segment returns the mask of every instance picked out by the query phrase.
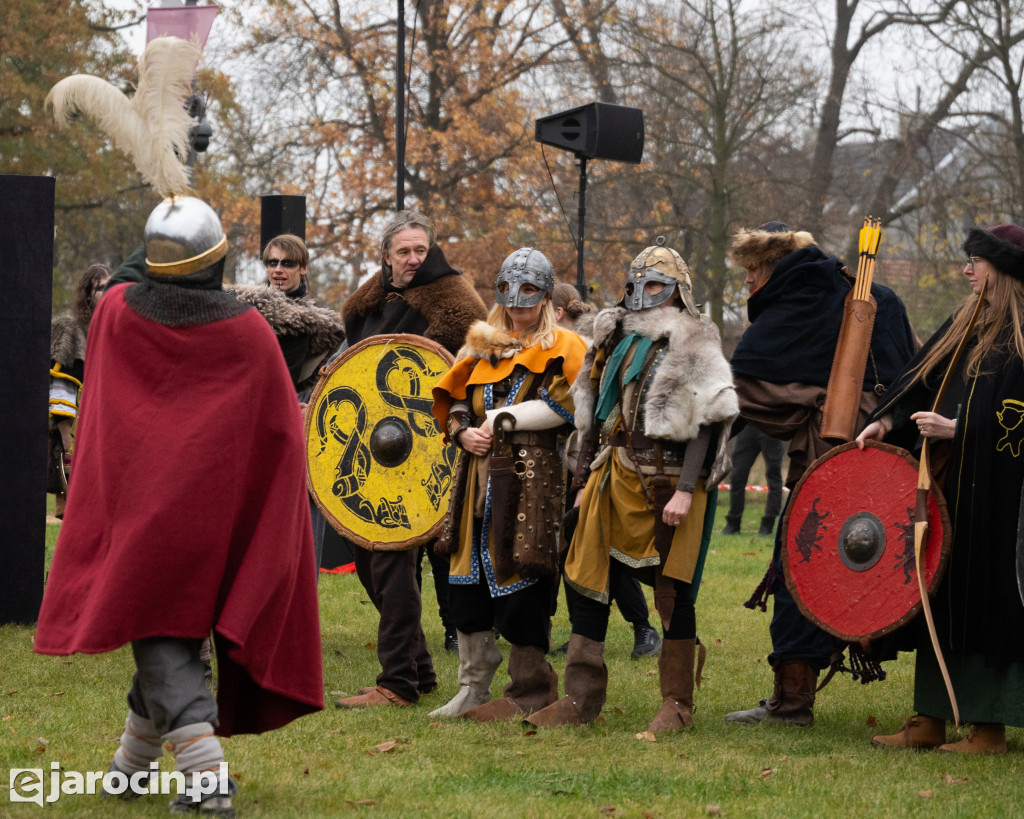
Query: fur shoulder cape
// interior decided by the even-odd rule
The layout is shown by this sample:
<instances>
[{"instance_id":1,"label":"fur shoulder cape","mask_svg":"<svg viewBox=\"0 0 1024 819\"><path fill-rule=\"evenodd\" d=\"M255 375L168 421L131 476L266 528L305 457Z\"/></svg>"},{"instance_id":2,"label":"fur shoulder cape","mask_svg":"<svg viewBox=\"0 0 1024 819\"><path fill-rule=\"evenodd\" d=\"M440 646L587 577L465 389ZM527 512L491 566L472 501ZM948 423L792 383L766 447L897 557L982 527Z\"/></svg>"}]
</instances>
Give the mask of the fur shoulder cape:
<instances>
[{"instance_id":1,"label":"fur shoulder cape","mask_svg":"<svg viewBox=\"0 0 1024 819\"><path fill-rule=\"evenodd\" d=\"M642 409L645 431L650 437L681 441L696 439L701 426L719 425L720 431L714 466L708 479L708 486L716 485L729 466L726 446L732 422L739 414L738 400L729 365L723 354L718 330L715 325L697 319L671 305L642 311L632 311L618 306L604 310L597 315L594 326L594 341L587 353L582 370L591 376L578 378L570 389L575 405L576 426L584 436L592 426L597 396L602 374L593 370L596 353L617 336L617 328L625 335L637 333L655 340L668 339L667 353L655 373L647 393L647 400Z\"/></svg>"},{"instance_id":2,"label":"fur shoulder cape","mask_svg":"<svg viewBox=\"0 0 1024 819\"><path fill-rule=\"evenodd\" d=\"M68 311L55 316L51 323L50 359L59 364L65 369L71 368L75 360L85 361L85 356L87 331L72 312Z\"/></svg>"},{"instance_id":3,"label":"fur shoulder cape","mask_svg":"<svg viewBox=\"0 0 1024 819\"><path fill-rule=\"evenodd\" d=\"M315 356L333 352L345 338L344 328L339 314L333 310L317 307L312 299L307 296L297 299L292 299L268 286L236 286L233 291L238 300L255 308L267 321L276 336L298 336L305 335L310 337L309 355Z\"/></svg>"},{"instance_id":4,"label":"fur shoulder cape","mask_svg":"<svg viewBox=\"0 0 1024 819\"><path fill-rule=\"evenodd\" d=\"M423 335L450 350L458 350L465 340L466 329L475 321L483 319L487 313L486 306L466 277L456 272L443 276L423 285L408 287L400 291L390 291L385 289L382 282L382 274L378 272L351 294L343 306L342 315L345 320L361 319L379 310L390 293L398 293L413 310L427 319L428 325Z\"/></svg>"}]
</instances>

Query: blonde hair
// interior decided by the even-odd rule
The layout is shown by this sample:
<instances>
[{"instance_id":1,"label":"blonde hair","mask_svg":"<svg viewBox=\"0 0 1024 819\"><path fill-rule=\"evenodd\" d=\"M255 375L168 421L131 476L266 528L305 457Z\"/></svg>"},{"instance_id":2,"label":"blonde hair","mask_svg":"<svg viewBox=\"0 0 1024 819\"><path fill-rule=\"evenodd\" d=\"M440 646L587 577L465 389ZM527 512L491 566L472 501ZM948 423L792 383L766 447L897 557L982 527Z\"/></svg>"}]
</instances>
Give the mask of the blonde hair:
<instances>
[{"instance_id":1,"label":"blonde hair","mask_svg":"<svg viewBox=\"0 0 1024 819\"><path fill-rule=\"evenodd\" d=\"M985 373L981 368L982 361L993 350L1012 351L1024 363L1024 283L999 271L990 264L992 272L988 277L986 299L972 333L977 342L967 355L964 371L965 380ZM936 389L947 362L966 331L979 296L973 293L955 314L948 332L924 357L912 372L912 383L919 382ZM1007 328L1011 330L1011 338L1006 337Z\"/></svg>"},{"instance_id":2,"label":"blonde hair","mask_svg":"<svg viewBox=\"0 0 1024 819\"><path fill-rule=\"evenodd\" d=\"M550 295L546 294L536 328L531 335L520 337L524 347L529 347L539 344L542 350L550 349L555 344L557 324ZM491 326L511 334L515 333L512 321L507 309L501 305L495 304L491 309L487 318L487 323Z\"/></svg>"}]
</instances>

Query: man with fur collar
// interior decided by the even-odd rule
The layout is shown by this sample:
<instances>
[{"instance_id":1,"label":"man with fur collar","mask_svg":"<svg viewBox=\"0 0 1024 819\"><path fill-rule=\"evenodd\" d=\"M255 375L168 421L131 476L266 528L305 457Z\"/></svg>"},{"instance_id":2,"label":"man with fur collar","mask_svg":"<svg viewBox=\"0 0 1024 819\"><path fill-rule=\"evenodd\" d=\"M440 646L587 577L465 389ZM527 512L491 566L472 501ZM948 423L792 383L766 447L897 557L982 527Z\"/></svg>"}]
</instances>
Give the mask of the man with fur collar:
<instances>
[{"instance_id":1,"label":"man with fur collar","mask_svg":"<svg viewBox=\"0 0 1024 819\"><path fill-rule=\"evenodd\" d=\"M583 441L575 482L586 482L580 500L579 522L565 562L566 593L574 597L574 615L565 673L565 696L526 720L537 727L589 723L598 717L605 700L608 679L602 651L610 610L610 591L621 573L630 572L655 587L655 602L665 632L658 664L662 705L648 727L654 734L691 727L697 646L694 604L713 522L717 481L729 470L724 446L738 407L729 367L723 355L718 330L701 316L693 300L687 266L674 250L659 245L645 249L630 265L622 305L602 311L595 320L593 341L572 391L576 423Z\"/></svg>"},{"instance_id":2,"label":"man with fur collar","mask_svg":"<svg viewBox=\"0 0 1024 819\"><path fill-rule=\"evenodd\" d=\"M821 437L822 408L838 339L846 297L854 282L838 258L825 254L816 245L812 235L779 222L769 222L754 230L740 230L733 239L729 258L746 271L749 326L740 341L731 361L743 419L772 437L788 440L790 464L785 485L792 489L810 464L835 444ZM726 714L725 722L755 724L764 720L793 725L811 725L818 672L840 658L844 644L803 617L787 588L782 572L780 535L777 531L773 557L764 581L749 606L767 607L762 596L774 595L774 610L770 628L773 650L768 659L774 671L774 693L754 708ZM870 289L877 308L867 368L859 406L858 429L862 428L886 387L897 375L918 346L902 302L890 289L874 283Z\"/></svg>"},{"instance_id":3,"label":"man with fur collar","mask_svg":"<svg viewBox=\"0 0 1024 819\"><path fill-rule=\"evenodd\" d=\"M469 280L449 264L437 243L435 227L425 215L411 209L397 213L385 226L381 242L382 269L346 300L342 313L347 339L350 347L373 335L403 333L420 335L437 342L454 354L463 344L470 324L485 317L487 310ZM370 551L357 547L353 548L358 576L380 615L377 644L378 658L382 667L375 686L335 703L340 707L362 707L380 705L409 706L438 685L421 625L421 599L417 573L420 550L392 551ZM434 557L432 544L428 546L440 603L447 597L447 559Z\"/></svg>"}]
</instances>

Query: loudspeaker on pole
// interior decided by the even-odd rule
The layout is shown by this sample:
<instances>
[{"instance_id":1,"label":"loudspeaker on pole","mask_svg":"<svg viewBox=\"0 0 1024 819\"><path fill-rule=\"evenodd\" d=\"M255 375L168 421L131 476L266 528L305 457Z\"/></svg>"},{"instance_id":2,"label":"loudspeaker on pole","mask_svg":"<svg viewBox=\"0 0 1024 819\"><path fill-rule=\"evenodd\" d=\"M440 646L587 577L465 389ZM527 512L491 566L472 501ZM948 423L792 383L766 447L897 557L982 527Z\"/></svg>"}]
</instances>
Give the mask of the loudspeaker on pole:
<instances>
[{"instance_id":1,"label":"loudspeaker on pole","mask_svg":"<svg viewBox=\"0 0 1024 819\"><path fill-rule=\"evenodd\" d=\"M637 163L642 161L644 141L644 121L641 109L600 102L594 102L589 104L540 118L535 121L535 139L539 142L573 152L580 157Z\"/></svg>"}]
</instances>

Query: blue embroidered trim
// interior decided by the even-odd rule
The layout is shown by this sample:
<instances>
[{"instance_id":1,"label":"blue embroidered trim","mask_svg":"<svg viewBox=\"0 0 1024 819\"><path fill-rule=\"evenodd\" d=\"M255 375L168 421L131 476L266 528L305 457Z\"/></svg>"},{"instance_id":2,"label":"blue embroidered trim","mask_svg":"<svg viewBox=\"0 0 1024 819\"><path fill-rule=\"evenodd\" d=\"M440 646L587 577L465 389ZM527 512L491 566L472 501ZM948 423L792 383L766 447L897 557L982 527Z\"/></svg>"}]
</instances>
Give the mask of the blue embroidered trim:
<instances>
[{"instance_id":1,"label":"blue embroidered trim","mask_svg":"<svg viewBox=\"0 0 1024 819\"><path fill-rule=\"evenodd\" d=\"M542 389L540 393L541 399L552 409L570 424L575 425L573 414L569 412L561 405L549 397L547 389Z\"/></svg>"}]
</instances>

